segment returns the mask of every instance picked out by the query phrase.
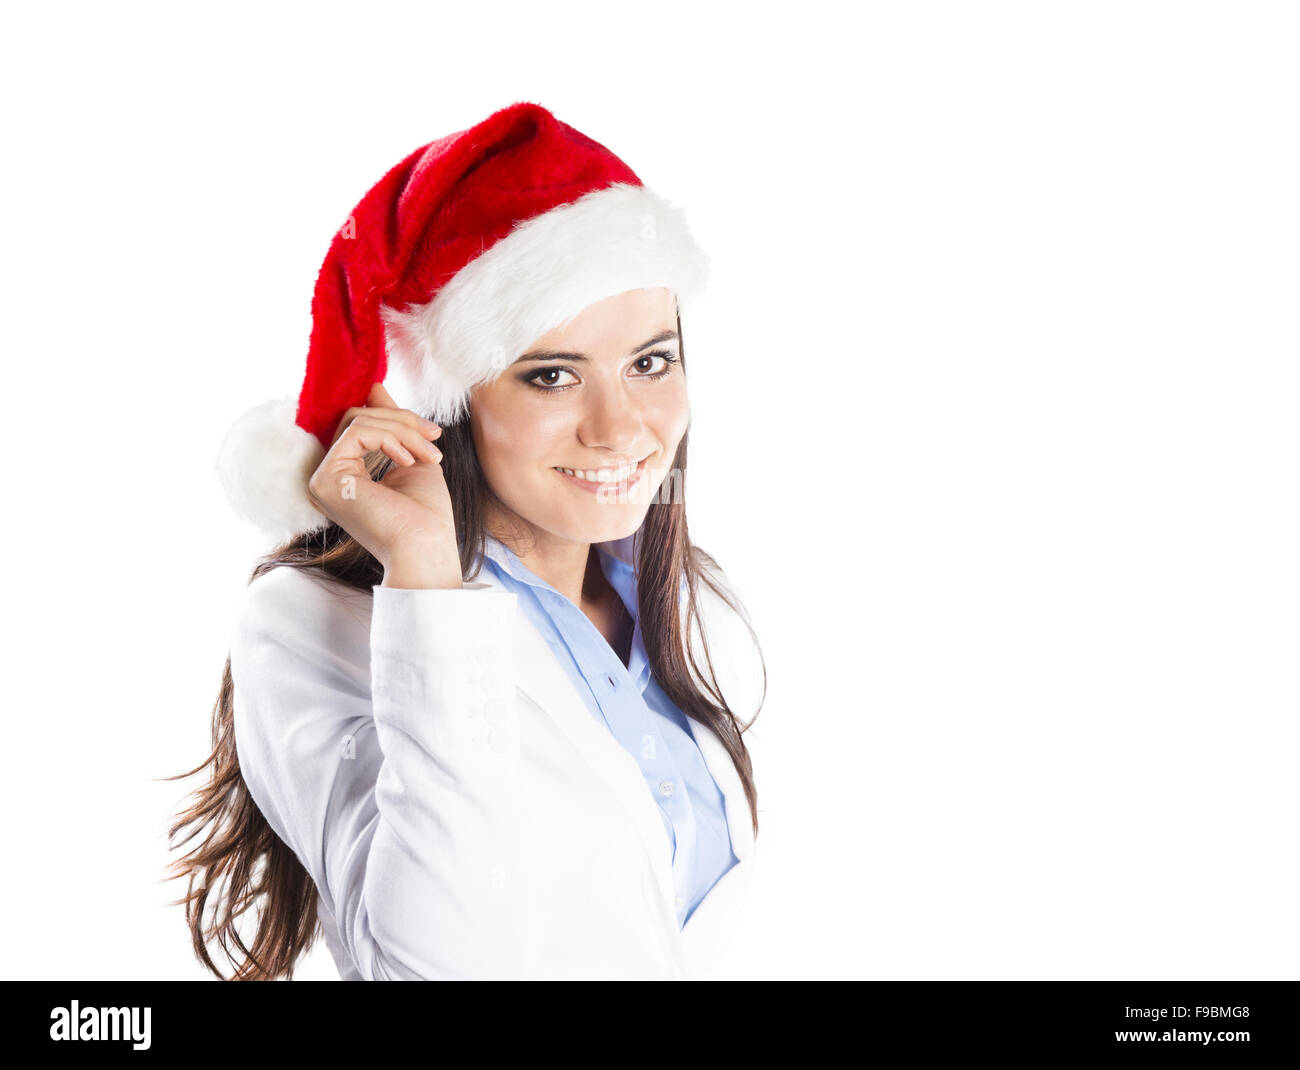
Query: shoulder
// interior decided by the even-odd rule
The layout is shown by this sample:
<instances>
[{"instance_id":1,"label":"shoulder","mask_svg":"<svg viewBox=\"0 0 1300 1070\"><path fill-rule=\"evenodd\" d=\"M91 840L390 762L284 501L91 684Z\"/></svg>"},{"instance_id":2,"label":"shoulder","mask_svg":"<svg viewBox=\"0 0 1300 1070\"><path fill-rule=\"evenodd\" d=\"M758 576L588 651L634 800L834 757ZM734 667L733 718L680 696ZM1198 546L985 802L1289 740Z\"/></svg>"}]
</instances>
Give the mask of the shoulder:
<instances>
[{"instance_id":1,"label":"shoulder","mask_svg":"<svg viewBox=\"0 0 1300 1070\"><path fill-rule=\"evenodd\" d=\"M371 590L360 590L330 576L318 568L278 565L259 574L248 584L243 603L245 612L256 611L274 612L308 607L330 611L345 611L350 607L362 606L368 613L373 595Z\"/></svg>"},{"instance_id":2,"label":"shoulder","mask_svg":"<svg viewBox=\"0 0 1300 1070\"><path fill-rule=\"evenodd\" d=\"M697 629L703 629L711 645L720 644L732 645L743 635L748 635L748 615L742 595L730 576L712 556L696 549L696 560L698 567L696 590Z\"/></svg>"},{"instance_id":3,"label":"shoulder","mask_svg":"<svg viewBox=\"0 0 1300 1070\"><path fill-rule=\"evenodd\" d=\"M327 575L319 569L280 565L259 574L248 584L240 608L232 644L244 650L268 645L284 650L326 649L351 661L361 661L367 652L373 594L350 586Z\"/></svg>"},{"instance_id":4,"label":"shoulder","mask_svg":"<svg viewBox=\"0 0 1300 1070\"><path fill-rule=\"evenodd\" d=\"M740 592L729 576L714 559L707 556L700 566L730 598L725 597L701 576L697 585L696 622L690 630L690 642L698 651L702 639L707 642L709 657L719 677L719 682L738 717L745 719L757 712L765 691L765 670L756 637L756 628Z\"/></svg>"}]
</instances>

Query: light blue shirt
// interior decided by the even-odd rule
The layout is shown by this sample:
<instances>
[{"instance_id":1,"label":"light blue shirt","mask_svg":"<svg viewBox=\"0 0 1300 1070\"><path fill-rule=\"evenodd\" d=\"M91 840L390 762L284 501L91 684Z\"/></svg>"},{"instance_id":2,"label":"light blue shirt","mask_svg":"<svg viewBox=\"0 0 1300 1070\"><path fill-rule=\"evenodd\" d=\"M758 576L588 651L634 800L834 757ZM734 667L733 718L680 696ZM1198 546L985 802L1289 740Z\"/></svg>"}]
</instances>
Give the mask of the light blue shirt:
<instances>
[{"instance_id":1,"label":"light blue shirt","mask_svg":"<svg viewBox=\"0 0 1300 1070\"><path fill-rule=\"evenodd\" d=\"M636 760L662 817L672 848L672 867L678 925L682 927L716 882L737 863L725 818L725 799L707 767L686 717L661 689L652 675L642 637L637 598L637 577L632 566L596 546L604 574L636 623L627 667L589 618L571 601L529 570L507 546L488 535L485 567L490 567L506 588L518 594L518 602L558 656L595 718L607 725L617 741Z\"/></svg>"}]
</instances>

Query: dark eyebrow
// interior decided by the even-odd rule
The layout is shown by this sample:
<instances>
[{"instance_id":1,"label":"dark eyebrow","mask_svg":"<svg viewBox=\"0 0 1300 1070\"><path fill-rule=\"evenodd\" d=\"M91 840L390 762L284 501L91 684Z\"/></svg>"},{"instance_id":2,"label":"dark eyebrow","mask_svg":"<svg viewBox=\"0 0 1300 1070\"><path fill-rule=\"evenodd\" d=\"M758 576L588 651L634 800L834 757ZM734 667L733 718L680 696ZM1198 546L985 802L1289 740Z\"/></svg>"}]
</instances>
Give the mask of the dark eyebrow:
<instances>
[{"instance_id":1,"label":"dark eyebrow","mask_svg":"<svg viewBox=\"0 0 1300 1070\"><path fill-rule=\"evenodd\" d=\"M544 350L535 350L520 356L514 363L519 363L529 361L562 360L574 362L586 362L590 359L586 355L578 353ZM632 350L629 355L633 355L653 345L679 338L676 330L668 329L657 334Z\"/></svg>"}]
</instances>

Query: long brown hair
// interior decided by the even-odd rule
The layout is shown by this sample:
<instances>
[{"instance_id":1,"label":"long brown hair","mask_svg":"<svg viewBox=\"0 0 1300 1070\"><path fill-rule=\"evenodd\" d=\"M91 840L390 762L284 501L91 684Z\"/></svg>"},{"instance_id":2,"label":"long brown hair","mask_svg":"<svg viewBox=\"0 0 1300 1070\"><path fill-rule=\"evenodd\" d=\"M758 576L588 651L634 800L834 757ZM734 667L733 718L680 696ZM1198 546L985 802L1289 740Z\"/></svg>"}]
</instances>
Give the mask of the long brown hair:
<instances>
[{"instance_id":1,"label":"long brown hair","mask_svg":"<svg viewBox=\"0 0 1300 1070\"><path fill-rule=\"evenodd\" d=\"M183 905L195 955L217 977L226 979L211 957L207 945L214 940L234 968L232 980L292 978L294 964L318 937L317 890L307 870L270 826L251 797L239 767L233 721L233 678L228 654L212 716L212 754L198 767L165 780L183 779L209 769L207 781L191 795L168 834L172 849L202 837L184 856L168 865L169 880L188 877L187 894L172 905ZM672 470L679 482L670 495L655 495L645 518L637 567L638 607L646 652L655 680L679 709L711 727L728 751L744 786L755 836L758 832L757 795L750 757L742 737L761 710L766 692L766 670L756 636L743 606L727 587L715 559L690 541L683 497L689 431L681 439ZM719 687L705 630L699 629L703 666L688 638L701 619L698 608L702 584L714 592L740 617L751 635L763 669L763 696L748 722L741 724ZM497 500L480 469L468 419L446 427L437 443L454 513L463 577L472 581L485 550L484 501ZM257 561L247 582L277 567L313 568L364 593L383 582L383 568L376 558L333 521L321 530L294 537ZM242 939L236 923L262 899L251 948ZM380 480L394 462L379 450L367 456L367 472ZM683 578L688 590L685 615L679 600ZM212 920L203 923L211 898Z\"/></svg>"}]
</instances>

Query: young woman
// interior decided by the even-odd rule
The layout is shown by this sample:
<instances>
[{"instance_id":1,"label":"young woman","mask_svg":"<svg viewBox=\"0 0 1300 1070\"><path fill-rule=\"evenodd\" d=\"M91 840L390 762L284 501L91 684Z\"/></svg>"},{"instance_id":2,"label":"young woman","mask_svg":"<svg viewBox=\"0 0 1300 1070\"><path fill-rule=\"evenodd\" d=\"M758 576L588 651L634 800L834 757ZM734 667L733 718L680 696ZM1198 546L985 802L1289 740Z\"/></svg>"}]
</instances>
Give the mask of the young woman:
<instances>
[{"instance_id":1,"label":"young woman","mask_svg":"<svg viewBox=\"0 0 1300 1070\"><path fill-rule=\"evenodd\" d=\"M173 868L190 879L185 908L195 953L219 977L207 945L216 940L240 979L291 976L295 959L322 933L344 979L542 978L693 978L707 976L727 945L751 877L758 824L755 779L742 735L761 706L766 674L750 625L714 559L690 542L682 496L690 416L680 313L702 286L707 267L677 211L646 189L617 156L527 102L416 151L366 195L335 239L317 282L306 380L295 409L280 401L253 410L232 428L219 465L235 507L287 541L254 568L214 713L213 740L208 779L171 831L199 841ZM382 382L391 356L418 394L417 410L399 407ZM260 908L250 945L236 923L253 905Z\"/></svg>"}]
</instances>

